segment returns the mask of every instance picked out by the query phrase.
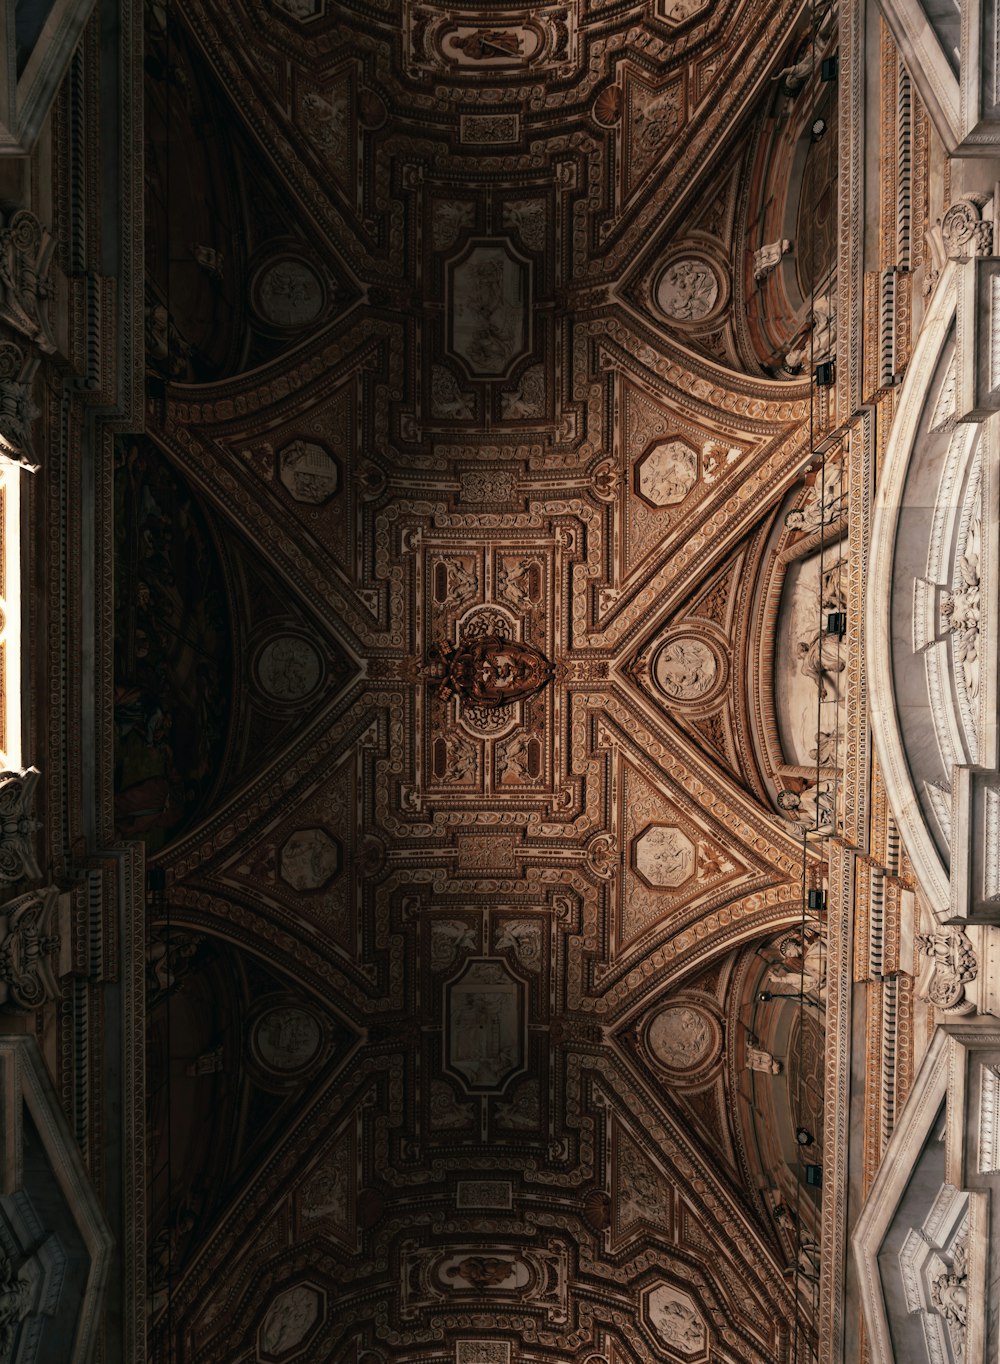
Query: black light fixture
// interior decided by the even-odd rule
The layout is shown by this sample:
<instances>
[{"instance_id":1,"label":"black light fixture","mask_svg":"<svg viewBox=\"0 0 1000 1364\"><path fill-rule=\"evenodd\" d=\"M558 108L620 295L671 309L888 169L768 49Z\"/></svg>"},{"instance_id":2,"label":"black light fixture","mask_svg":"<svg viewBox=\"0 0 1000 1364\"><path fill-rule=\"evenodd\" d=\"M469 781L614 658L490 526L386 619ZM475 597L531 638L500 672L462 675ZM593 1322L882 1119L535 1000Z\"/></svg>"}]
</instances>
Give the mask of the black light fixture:
<instances>
[{"instance_id":1,"label":"black light fixture","mask_svg":"<svg viewBox=\"0 0 1000 1364\"><path fill-rule=\"evenodd\" d=\"M839 74L839 54L836 54L822 59L820 69L821 80L825 82L830 82L836 80Z\"/></svg>"},{"instance_id":2,"label":"black light fixture","mask_svg":"<svg viewBox=\"0 0 1000 1364\"><path fill-rule=\"evenodd\" d=\"M822 1167L818 1165L807 1164L804 1168L805 1177L805 1181L807 1185L815 1187L822 1187Z\"/></svg>"},{"instance_id":3,"label":"black light fixture","mask_svg":"<svg viewBox=\"0 0 1000 1364\"><path fill-rule=\"evenodd\" d=\"M773 1000L774 996L772 992L766 990L762 990L758 992L757 998L759 1002L769 1002Z\"/></svg>"},{"instance_id":4,"label":"black light fixture","mask_svg":"<svg viewBox=\"0 0 1000 1364\"><path fill-rule=\"evenodd\" d=\"M826 134L828 126L826 120L822 116L818 116L812 123L810 133L812 142L818 142Z\"/></svg>"},{"instance_id":5,"label":"black light fixture","mask_svg":"<svg viewBox=\"0 0 1000 1364\"><path fill-rule=\"evenodd\" d=\"M812 1145L814 1141L813 1135L806 1127L800 1126L796 1130L795 1136L797 1144L802 1147L806 1147Z\"/></svg>"},{"instance_id":6,"label":"black light fixture","mask_svg":"<svg viewBox=\"0 0 1000 1364\"><path fill-rule=\"evenodd\" d=\"M827 621L826 634L842 638L847 634L847 616L845 612L832 612L827 615Z\"/></svg>"},{"instance_id":7,"label":"black light fixture","mask_svg":"<svg viewBox=\"0 0 1000 1364\"><path fill-rule=\"evenodd\" d=\"M811 910L824 910L826 907L826 893L824 889L820 888L815 888L807 890L807 908Z\"/></svg>"},{"instance_id":8,"label":"black light fixture","mask_svg":"<svg viewBox=\"0 0 1000 1364\"><path fill-rule=\"evenodd\" d=\"M833 385L834 381L834 365L833 361L825 361L816 366L814 374L816 384L820 387L828 387Z\"/></svg>"}]
</instances>

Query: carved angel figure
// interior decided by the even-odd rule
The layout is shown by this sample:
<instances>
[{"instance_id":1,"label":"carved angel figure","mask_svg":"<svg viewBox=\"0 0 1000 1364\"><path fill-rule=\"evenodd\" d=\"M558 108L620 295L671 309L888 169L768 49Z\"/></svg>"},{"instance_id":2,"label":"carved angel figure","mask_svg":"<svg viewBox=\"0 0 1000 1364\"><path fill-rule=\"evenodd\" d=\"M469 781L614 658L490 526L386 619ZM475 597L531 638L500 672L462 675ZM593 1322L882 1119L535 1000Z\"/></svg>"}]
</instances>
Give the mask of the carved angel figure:
<instances>
[{"instance_id":1,"label":"carved angel figure","mask_svg":"<svg viewBox=\"0 0 1000 1364\"><path fill-rule=\"evenodd\" d=\"M839 689L835 676L846 669L846 659L842 657L838 639L822 631L818 631L811 639L797 641L796 652L799 658L802 673L817 683L821 700L827 699L831 689L826 683L829 679L835 697Z\"/></svg>"},{"instance_id":2,"label":"carved angel figure","mask_svg":"<svg viewBox=\"0 0 1000 1364\"><path fill-rule=\"evenodd\" d=\"M832 783L823 782L802 792L783 790L777 794L777 802L779 807L793 823L797 833L802 834L833 828L835 816L835 800Z\"/></svg>"},{"instance_id":3,"label":"carved angel figure","mask_svg":"<svg viewBox=\"0 0 1000 1364\"><path fill-rule=\"evenodd\" d=\"M814 481L808 486L801 506L788 511L784 519L785 529L807 533L818 531L824 526L833 525L847 513L848 497L843 485L843 467L839 461L829 463L814 477Z\"/></svg>"},{"instance_id":4,"label":"carved angel figure","mask_svg":"<svg viewBox=\"0 0 1000 1364\"><path fill-rule=\"evenodd\" d=\"M780 70L772 79L784 82L783 89L788 94L794 94L804 85L813 68L813 59L812 52L808 51L802 58Z\"/></svg>"}]
</instances>

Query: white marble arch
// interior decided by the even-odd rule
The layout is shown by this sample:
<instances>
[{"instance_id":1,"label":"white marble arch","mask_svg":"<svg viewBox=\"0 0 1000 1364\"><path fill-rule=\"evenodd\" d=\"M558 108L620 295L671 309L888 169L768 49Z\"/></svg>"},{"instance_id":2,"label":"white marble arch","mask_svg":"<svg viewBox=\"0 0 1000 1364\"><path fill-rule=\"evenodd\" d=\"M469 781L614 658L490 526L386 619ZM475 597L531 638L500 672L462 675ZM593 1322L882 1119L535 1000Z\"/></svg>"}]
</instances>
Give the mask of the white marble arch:
<instances>
[{"instance_id":1,"label":"white marble arch","mask_svg":"<svg viewBox=\"0 0 1000 1364\"><path fill-rule=\"evenodd\" d=\"M0 1087L3 1095L0 1122L0 1247L13 1265L13 1272L33 1285L30 1302L7 1318L9 1325L17 1323L12 1352L2 1356L13 1364L38 1364L57 1357L80 1364L93 1358L105 1308L115 1241L33 1035L0 1035ZM45 1264L67 1259L67 1253L84 1259L74 1275L61 1268L55 1275L43 1273ZM23 1237L15 1259L11 1249L12 1227L34 1228L34 1237ZM52 1248L64 1233L59 1225L74 1227L75 1248ZM5 1274L6 1301L10 1301L9 1271Z\"/></svg>"},{"instance_id":2,"label":"white marble arch","mask_svg":"<svg viewBox=\"0 0 1000 1364\"><path fill-rule=\"evenodd\" d=\"M942 273L908 368L887 445L884 467L875 504L865 622L866 656L872 729L890 806L926 897L938 918L950 918L951 788L954 769L979 761L976 707L972 706L956 673L951 642L939 619L943 591L952 586L956 549L967 514L963 500L975 483L981 428L977 423L955 424L946 354L953 343L958 268L952 261Z\"/></svg>"},{"instance_id":3,"label":"white marble arch","mask_svg":"<svg viewBox=\"0 0 1000 1364\"><path fill-rule=\"evenodd\" d=\"M939 1027L923 1059L851 1238L866 1327L874 1364L922 1364L982 1364L996 1358L1000 1312L998 1298L996 1165L997 1129L1000 1117L994 1096L996 1074L1000 1073L1000 1020L981 1017L971 1022ZM967 1295L964 1353L957 1351L946 1322L926 1299L918 1302L913 1283L913 1244L919 1239L932 1250L944 1246L944 1264L935 1264L930 1273L947 1267L959 1219L967 1219L968 1261L963 1287Z\"/></svg>"}]
</instances>

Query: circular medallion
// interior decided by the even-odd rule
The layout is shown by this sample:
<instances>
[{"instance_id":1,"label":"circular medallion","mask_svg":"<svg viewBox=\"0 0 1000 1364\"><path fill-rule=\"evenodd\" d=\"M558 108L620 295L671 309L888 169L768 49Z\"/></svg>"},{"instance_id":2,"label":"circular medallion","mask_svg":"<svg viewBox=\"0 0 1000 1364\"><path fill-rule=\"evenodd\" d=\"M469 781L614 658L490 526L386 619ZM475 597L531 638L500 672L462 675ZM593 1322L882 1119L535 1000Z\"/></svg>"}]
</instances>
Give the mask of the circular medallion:
<instances>
[{"instance_id":1,"label":"circular medallion","mask_svg":"<svg viewBox=\"0 0 1000 1364\"><path fill-rule=\"evenodd\" d=\"M676 1003L668 1006L653 1017L646 1031L646 1044L654 1060L668 1069L679 1072L691 1071L702 1067L716 1056L721 1040L721 1034L717 1023L707 1011L688 1003Z\"/></svg>"},{"instance_id":2,"label":"circular medallion","mask_svg":"<svg viewBox=\"0 0 1000 1364\"><path fill-rule=\"evenodd\" d=\"M252 1048L258 1062L267 1069L282 1074L287 1074L305 1069L315 1058L322 1042L322 1030L318 1020L304 1009L292 1006L279 1006L265 1011L257 1020L252 1033Z\"/></svg>"},{"instance_id":3,"label":"circular medallion","mask_svg":"<svg viewBox=\"0 0 1000 1364\"><path fill-rule=\"evenodd\" d=\"M283 702L299 701L315 691L322 677L322 664L316 649L302 637L294 635L282 635L269 641L260 651L256 664L257 681L262 691L272 699Z\"/></svg>"},{"instance_id":4,"label":"circular medallion","mask_svg":"<svg viewBox=\"0 0 1000 1364\"><path fill-rule=\"evenodd\" d=\"M722 293L722 281L714 266L703 257L683 256L672 260L661 272L654 287L654 300L661 313L670 320L688 323L700 322L714 311Z\"/></svg>"},{"instance_id":5,"label":"circular medallion","mask_svg":"<svg viewBox=\"0 0 1000 1364\"><path fill-rule=\"evenodd\" d=\"M669 700L698 701L714 689L720 673L720 664L715 652L707 642L695 636L677 636L664 642L654 655L651 667L653 682Z\"/></svg>"},{"instance_id":6,"label":"circular medallion","mask_svg":"<svg viewBox=\"0 0 1000 1364\"><path fill-rule=\"evenodd\" d=\"M270 261L261 268L253 283L252 298L255 311L267 322L284 329L293 329L313 323L322 313L325 303L325 289L317 272L307 262L290 255L284 255Z\"/></svg>"}]
</instances>

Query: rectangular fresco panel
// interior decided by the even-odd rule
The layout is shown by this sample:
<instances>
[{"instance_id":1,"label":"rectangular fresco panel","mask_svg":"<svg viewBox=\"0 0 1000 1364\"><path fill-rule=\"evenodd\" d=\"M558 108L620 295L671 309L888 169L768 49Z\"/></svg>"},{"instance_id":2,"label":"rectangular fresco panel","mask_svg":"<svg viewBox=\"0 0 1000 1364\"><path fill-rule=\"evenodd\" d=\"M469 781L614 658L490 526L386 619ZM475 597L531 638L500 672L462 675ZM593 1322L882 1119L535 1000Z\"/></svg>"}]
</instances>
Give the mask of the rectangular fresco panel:
<instances>
[{"instance_id":1,"label":"rectangular fresco panel","mask_svg":"<svg viewBox=\"0 0 1000 1364\"><path fill-rule=\"evenodd\" d=\"M491 378L505 375L528 347L528 266L512 255L506 243L479 243L451 269L451 348L473 377Z\"/></svg>"},{"instance_id":2,"label":"rectangular fresco panel","mask_svg":"<svg viewBox=\"0 0 1000 1364\"><path fill-rule=\"evenodd\" d=\"M447 1037L448 1059L451 1069L461 1075L468 1087L483 1090L500 1088L509 1075L521 1068L523 1061L523 1029L521 987L502 961L480 959L470 963L461 976L447 987Z\"/></svg>"}]
</instances>

